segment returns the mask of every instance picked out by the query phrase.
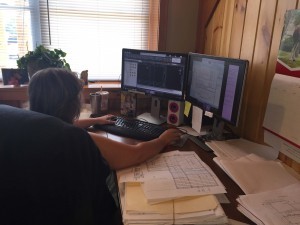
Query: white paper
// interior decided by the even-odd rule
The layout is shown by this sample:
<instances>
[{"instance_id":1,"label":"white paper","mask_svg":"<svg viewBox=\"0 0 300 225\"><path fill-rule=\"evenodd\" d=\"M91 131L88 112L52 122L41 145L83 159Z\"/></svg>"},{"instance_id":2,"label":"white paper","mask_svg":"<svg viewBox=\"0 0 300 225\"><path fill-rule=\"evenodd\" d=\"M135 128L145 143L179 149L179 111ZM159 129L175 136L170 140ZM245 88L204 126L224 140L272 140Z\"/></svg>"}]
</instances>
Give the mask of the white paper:
<instances>
[{"instance_id":1,"label":"white paper","mask_svg":"<svg viewBox=\"0 0 300 225\"><path fill-rule=\"evenodd\" d=\"M198 107L194 106L193 105L192 118L192 128L197 132L200 134L201 131L202 121L203 110Z\"/></svg>"},{"instance_id":2,"label":"white paper","mask_svg":"<svg viewBox=\"0 0 300 225\"><path fill-rule=\"evenodd\" d=\"M214 152L218 157L234 159L250 154L254 154L264 159L269 160L274 160L278 158L278 155L279 151L273 148L268 146L255 143L245 139L239 138L241 139L235 139L223 141L213 141L205 143L214 151Z\"/></svg>"},{"instance_id":3,"label":"white paper","mask_svg":"<svg viewBox=\"0 0 300 225\"><path fill-rule=\"evenodd\" d=\"M240 187L246 194L257 193L276 189L284 187L291 184L300 182L293 176L282 166L280 162L270 161L253 161L246 157L242 157L236 160L220 159L219 162L224 170Z\"/></svg>"},{"instance_id":4,"label":"white paper","mask_svg":"<svg viewBox=\"0 0 300 225\"><path fill-rule=\"evenodd\" d=\"M291 185L275 190L256 194L246 195L241 196L237 199L241 206L246 210L256 217L265 224L282 225L300 224L300 183Z\"/></svg>"},{"instance_id":5,"label":"white paper","mask_svg":"<svg viewBox=\"0 0 300 225\"><path fill-rule=\"evenodd\" d=\"M300 78L283 75L279 74L275 74L272 82L268 101L264 121L263 126L269 130L299 146L300 146L300 106L299 102L300 96Z\"/></svg>"}]
</instances>

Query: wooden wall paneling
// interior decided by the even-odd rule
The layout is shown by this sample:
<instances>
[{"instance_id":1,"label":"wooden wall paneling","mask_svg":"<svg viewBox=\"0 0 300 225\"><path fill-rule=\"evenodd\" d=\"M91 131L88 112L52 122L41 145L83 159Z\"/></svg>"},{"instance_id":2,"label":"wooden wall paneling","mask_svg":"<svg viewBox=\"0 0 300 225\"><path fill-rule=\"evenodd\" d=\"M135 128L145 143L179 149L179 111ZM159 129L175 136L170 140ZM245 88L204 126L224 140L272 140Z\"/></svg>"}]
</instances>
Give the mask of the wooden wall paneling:
<instances>
[{"instance_id":1,"label":"wooden wall paneling","mask_svg":"<svg viewBox=\"0 0 300 225\"><path fill-rule=\"evenodd\" d=\"M216 55L220 55L221 43L223 41L222 38L222 34L224 31L223 26L223 22L225 6L225 1L221 1L218 5L217 9L216 10L212 19L212 43L211 50L209 54Z\"/></svg>"},{"instance_id":2,"label":"wooden wall paneling","mask_svg":"<svg viewBox=\"0 0 300 225\"><path fill-rule=\"evenodd\" d=\"M199 0L198 17L198 27L197 31L196 48L196 52L200 53L204 53L206 36L205 31L206 27L212 16L220 0ZM164 1L166 0L161 0Z\"/></svg>"},{"instance_id":3,"label":"wooden wall paneling","mask_svg":"<svg viewBox=\"0 0 300 225\"><path fill-rule=\"evenodd\" d=\"M220 51L219 55L224 57L228 57L231 37L230 38L231 33L233 16L233 12L235 3L235 0L225 0L227 1L222 1L225 5L224 14L223 25L221 41Z\"/></svg>"},{"instance_id":4,"label":"wooden wall paneling","mask_svg":"<svg viewBox=\"0 0 300 225\"><path fill-rule=\"evenodd\" d=\"M249 98L247 102L248 106L247 117L246 115L248 121L247 126L247 130L251 130L251 134L246 135L248 139L256 141L261 142L263 138L259 135L262 129L262 124L259 122L262 121L261 115L262 116L261 110L264 103L262 101L264 86L264 81L266 74L268 64L269 60L269 55L274 21L276 5L276 0L270 0L268 1L262 1L260 9L257 34L256 38L252 68L251 72L252 74L252 78L251 83L248 84L251 91L249 94Z\"/></svg>"},{"instance_id":5,"label":"wooden wall paneling","mask_svg":"<svg viewBox=\"0 0 300 225\"><path fill-rule=\"evenodd\" d=\"M195 51L196 36L197 26L198 6L199 0L190 0L187 5L185 1L179 0L170 0L168 8L168 17L166 41L166 50L169 51L181 52L186 53Z\"/></svg>"},{"instance_id":6,"label":"wooden wall paneling","mask_svg":"<svg viewBox=\"0 0 300 225\"><path fill-rule=\"evenodd\" d=\"M213 31L213 17L210 21L210 22L207 26L205 30L205 40L204 53L207 54L211 54L212 47Z\"/></svg>"},{"instance_id":7,"label":"wooden wall paneling","mask_svg":"<svg viewBox=\"0 0 300 225\"><path fill-rule=\"evenodd\" d=\"M168 14L168 10L169 0L161 0L160 3L160 16L159 33L158 50L161 51L166 51L167 35Z\"/></svg>"},{"instance_id":8,"label":"wooden wall paneling","mask_svg":"<svg viewBox=\"0 0 300 225\"><path fill-rule=\"evenodd\" d=\"M247 0L236 0L235 3L233 16L232 25L232 31L231 29L229 52L228 56L232 58L240 58L241 45L242 41L244 22L246 12L246 8Z\"/></svg>"},{"instance_id":9,"label":"wooden wall paneling","mask_svg":"<svg viewBox=\"0 0 300 225\"><path fill-rule=\"evenodd\" d=\"M245 84L242 107L240 113L239 132L242 137L247 136L253 136L252 131L248 129L248 122L246 115L247 110L248 112L248 105L249 93L252 91L248 84L252 83L253 77L252 69L252 65L254 49L256 38L258 26L258 21L260 8L261 0L248 0L247 5L245 18L244 25L243 38L242 40L240 58L243 59L248 60L249 62L248 70L246 79Z\"/></svg>"},{"instance_id":10,"label":"wooden wall paneling","mask_svg":"<svg viewBox=\"0 0 300 225\"><path fill-rule=\"evenodd\" d=\"M159 0L151 0L149 3L150 16L149 20L152 21L148 24L149 26L149 28L148 37L150 41L148 41L148 49L153 50L158 50L159 39L159 35L160 33L159 28L157 31L157 27L159 27L159 22L160 24L159 17L160 17L159 12L156 11L156 9L160 8L161 3L160 2Z\"/></svg>"}]
</instances>

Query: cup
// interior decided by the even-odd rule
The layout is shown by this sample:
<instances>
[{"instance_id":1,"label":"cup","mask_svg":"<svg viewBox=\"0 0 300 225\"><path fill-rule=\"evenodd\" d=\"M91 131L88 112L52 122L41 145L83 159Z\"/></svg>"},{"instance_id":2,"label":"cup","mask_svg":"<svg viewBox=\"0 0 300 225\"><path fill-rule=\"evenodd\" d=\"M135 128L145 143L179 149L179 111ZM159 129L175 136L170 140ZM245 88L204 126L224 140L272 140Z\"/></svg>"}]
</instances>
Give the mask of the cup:
<instances>
[{"instance_id":1,"label":"cup","mask_svg":"<svg viewBox=\"0 0 300 225\"><path fill-rule=\"evenodd\" d=\"M98 91L100 92L90 93L90 97L91 109L93 115L99 115L99 116L107 114L108 110L108 100L109 92L105 91Z\"/></svg>"}]
</instances>

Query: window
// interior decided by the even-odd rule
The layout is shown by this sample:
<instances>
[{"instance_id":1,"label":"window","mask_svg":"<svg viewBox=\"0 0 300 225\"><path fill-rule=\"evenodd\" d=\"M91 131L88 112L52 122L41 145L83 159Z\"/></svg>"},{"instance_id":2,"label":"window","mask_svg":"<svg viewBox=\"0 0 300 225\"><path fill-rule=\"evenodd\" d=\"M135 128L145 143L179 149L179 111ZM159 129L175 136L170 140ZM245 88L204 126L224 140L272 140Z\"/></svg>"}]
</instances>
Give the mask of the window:
<instances>
[{"instance_id":1,"label":"window","mask_svg":"<svg viewBox=\"0 0 300 225\"><path fill-rule=\"evenodd\" d=\"M17 1L5 0L7 1L0 0L0 3L4 2L7 6L0 4L0 17L4 13L11 15L13 21L19 20L11 24L17 24L21 29L15 29L13 34L24 37L18 39L22 44L17 43L18 47L11 47L12 56L8 56L8 51L3 51L1 55L12 59L0 65L3 67L16 67L15 61L17 57L25 54L28 46L28 50L41 43L46 47L50 49L59 48L67 53L66 60L70 65L72 70L79 73L84 70L88 70L90 80L113 80L120 79L121 69L121 58L122 48L129 48L157 50L158 42L159 0L63 0L41 0L37 1L31 0L21 0ZM0 40L10 40L0 34ZM18 14L20 19L16 19L17 17L13 13Z\"/></svg>"},{"instance_id":2,"label":"window","mask_svg":"<svg viewBox=\"0 0 300 225\"><path fill-rule=\"evenodd\" d=\"M35 35L39 29L38 15L37 11L37 2L33 0L0 0L0 68L16 68L16 61L19 55L23 55L29 50L27 49L32 49L32 43L34 43L39 39L39 35Z\"/></svg>"}]
</instances>

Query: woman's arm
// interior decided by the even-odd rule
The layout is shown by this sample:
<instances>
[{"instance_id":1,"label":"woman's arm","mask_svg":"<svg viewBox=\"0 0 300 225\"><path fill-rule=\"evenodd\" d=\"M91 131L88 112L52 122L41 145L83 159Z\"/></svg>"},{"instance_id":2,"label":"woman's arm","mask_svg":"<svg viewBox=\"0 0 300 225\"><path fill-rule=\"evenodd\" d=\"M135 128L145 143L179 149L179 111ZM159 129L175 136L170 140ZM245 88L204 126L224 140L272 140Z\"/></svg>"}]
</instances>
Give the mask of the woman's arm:
<instances>
[{"instance_id":1,"label":"woman's arm","mask_svg":"<svg viewBox=\"0 0 300 225\"><path fill-rule=\"evenodd\" d=\"M150 141L144 142L139 143L135 145L131 145L115 141L105 137L98 135L94 133L89 133L92 138L103 156L107 161L112 169L116 170L139 164L151 158L156 155L168 145L179 140L181 133L178 129L169 129L159 136L160 137Z\"/></svg>"},{"instance_id":2,"label":"woman's arm","mask_svg":"<svg viewBox=\"0 0 300 225\"><path fill-rule=\"evenodd\" d=\"M87 128L95 124L100 124L98 125L105 124L112 124L115 122L111 120L110 119L114 116L110 114L108 115L103 116L99 117L91 118L78 119L74 121L74 125L81 128Z\"/></svg>"}]
</instances>

